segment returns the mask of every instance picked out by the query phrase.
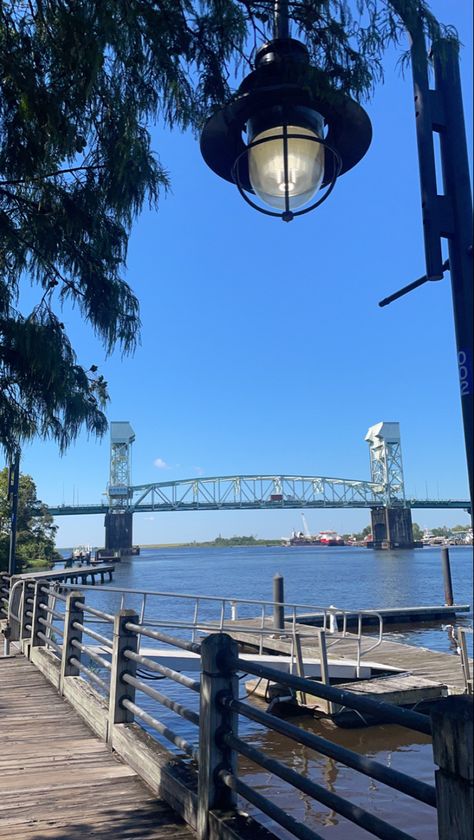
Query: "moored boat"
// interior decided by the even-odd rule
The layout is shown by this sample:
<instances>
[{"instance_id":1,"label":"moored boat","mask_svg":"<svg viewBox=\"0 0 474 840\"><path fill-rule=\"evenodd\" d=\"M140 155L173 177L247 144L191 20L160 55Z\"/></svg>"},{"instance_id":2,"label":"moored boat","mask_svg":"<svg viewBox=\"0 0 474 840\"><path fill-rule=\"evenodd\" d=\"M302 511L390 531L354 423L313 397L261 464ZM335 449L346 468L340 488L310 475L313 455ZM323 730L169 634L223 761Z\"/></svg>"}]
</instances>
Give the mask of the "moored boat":
<instances>
[{"instance_id":1,"label":"moored boat","mask_svg":"<svg viewBox=\"0 0 474 840\"><path fill-rule=\"evenodd\" d=\"M318 536L318 540L321 545L328 546L342 546L345 544L343 539L336 531L332 530L326 530L320 532Z\"/></svg>"}]
</instances>

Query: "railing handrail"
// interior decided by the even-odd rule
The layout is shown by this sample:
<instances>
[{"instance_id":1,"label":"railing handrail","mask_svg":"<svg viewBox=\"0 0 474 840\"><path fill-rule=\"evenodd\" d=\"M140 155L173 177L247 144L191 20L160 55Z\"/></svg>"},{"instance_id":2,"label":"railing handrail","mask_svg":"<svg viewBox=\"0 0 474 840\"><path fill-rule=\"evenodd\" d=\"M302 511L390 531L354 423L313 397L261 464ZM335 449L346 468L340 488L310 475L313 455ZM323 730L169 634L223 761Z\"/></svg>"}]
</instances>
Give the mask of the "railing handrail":
<instances>
[{"instance_id":1,"label":"railing handrail","mask_svg":"<svg viewBox=\"0 0 474 840\"><path fill-rule=\"evenodd\" d=\"M329 632L334 621L337 627L337 620L341 619L343 624L342 637L334 637L327 645L328 649L341 642L343 638L351 638L356 644L357 675L360 675L361 660L379 646L383 639L383 618L380 612L374 609L363 609L359 610L340 608L334 605L326 606L260 599L237 598L233 596L219 596L161 591L125 587L101 586L101 591L114 592L121 595L121 607L123 604L125 595L137 595L142 597L141 620L144 621L146 605L151 597L164 598L183 599L194 603L194 630L198 630L198 619L199 607L203 602L221 605L221 619L216 625L221 633L225 629L246 632L246 630L235 625L232 627L223 619L226 606L233 610L239 605L260 607L261 613L255 620L260 622L260 626L254 627L254 633L260 636L260 651L262 647L265 621L272 621L272 616L266 613L267 608L278 609L283 607L283 613L288 612L283 621L291 625L293 637L295 637L298 616L297 611L303 611L303 615L308 615L309 610L321 617L324 628L329 623ZM378 620L378 635L375 641L367 647L363 648L362 639L368 637L363 631L363 619L365 615ZM76 585L60 582L60 588L66 590L97 591L96 586L85 584ZM349 616L357 616L357 632L347 632L347 625ZM176 627L181 626L175 621L170 626ZM112 617L108 615L106 620L111 621ZM206 624L201 620L201 626ZM206 629L210 629L207 624Z\"/></svg>"},{"instance_id":2,"label":"railing handrail","mask_svg":"<svg viewBox=\"0 0 474 840\"><path fill-rule=\"evenodd\" d=\"M291 608L316 610L332 614L337 613L352 615L364 614L382 617L376 609L347 609L334 606L325 606L310 604L301 604L284 601L284 602L261 599L236 598L235 596L222 596L149 590L108 586L101 586L100 591L151 596L157 596L179 598L194 600L214 601L220 603L224 602L229 603L271 606L282 606ZM86 584L70 584L60 581L59 585L61 589L97 591L97 586Z\"/></svg>"}]
</instances>

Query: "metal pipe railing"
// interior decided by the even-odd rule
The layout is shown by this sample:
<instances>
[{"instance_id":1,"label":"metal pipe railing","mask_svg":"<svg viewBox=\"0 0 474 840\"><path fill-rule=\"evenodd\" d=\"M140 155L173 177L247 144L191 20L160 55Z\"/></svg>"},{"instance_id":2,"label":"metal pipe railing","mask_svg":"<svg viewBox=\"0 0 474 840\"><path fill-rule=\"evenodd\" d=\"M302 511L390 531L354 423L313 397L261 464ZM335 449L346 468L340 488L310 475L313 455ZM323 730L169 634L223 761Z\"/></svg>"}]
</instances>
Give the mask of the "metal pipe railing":
<instances>
[{"instance_id":1,"label":"metal pipe railing","mask_svg":"<svg viewBox=\"0 0 474 840\"><path fill-rule=\"evenodd\" d=\"M161 735L191 758L197 760L198 756L198 752L195 747L182 737L143 710L133 702L125 699L122 705L143 721L149 726L156 730Z\"/></svg>"},{"instance_id":2,"label":"metal pipe railing","mask_svg":"<svg viewBox=\"0 0 474 840\"><path fill-rule=\"evenodd\" d=\"M362 756L327 739L302 729L287 721L273 716L262 710L236 699L225 698L222 702L243 716L284 736L361 773L433 807L436 807L436 792L434 787L384 765L366 756Z\"/></svg>"},{"instance_id":3,"label":"metal pipe railing","mask_svg":"<svg viewBox=\"0 0 474 840\"><path fill-rule=\"evenodd\" d=\"M198 693L200 692L200 685L199 681L193 680L186 676L178 672L152 660L142 655L134 653L133 651L125 650L124 657L129 660L145 667L154 672L169 678L178 683Z\"/></svg>"},{"instance_id":4,"label":"metal pipe railing","mask_svg":"<svg viewBox=\"0 0 474 840\"><path fill-rule=\"evenodd\" d=\"M94 630L79 622L73 622L73 628L81 631L82 633L87 635L99 642L105 647L112 648L113 644L111 640Z\"/></svg>"},{"instance_id":5,"label":"metal pipe railing","mask_svg":"<svg viewBox=\"0 0 474 840\"><path fill-rule=\"evenodd\" d=\"M133 677L128 674L124 674L123 680L148 696L194 725L199 726L199 715L195 712L180 704L153 688L145 684L144 682Z\"/></svg>"},{"instance_id":6,"label":"metal pipe railing","mask_svg":"<svg viewBox=\"0 0 474 840\"><path fill-rule=\"evenodd\" d=\"M107 695L109 691L109 687L105 681L103 680L95 673L89 668L82 663L77 657L71 657L70 661L72 665L80 671L86 674L90 680L98 685L103 689Z\"/></svg>"},{"instance_id":7,"label":"metal pipe railing","mask_svg":"<svg viewBox=\"0 0 474 840\"><path fill-rule=\"evenodd\" d=\"M86 646L74 639L73 638L71 645L82 653L86 654L87 656L103 668L110 671L112 666L111 663L106 660L98 654L91 650L90 647Z\"/></svg>"},{"instance_id":8,"label":"metal pipe railing","mask_svg":"<svg viewBox=\"0 0 474 840\"><path fill-rule=\"evenodd\" d=\"M307 778L288 767L278 760L270 758L241 739L229 734L225 734L224 739L229 746L264 769L286 782L296 789L316 800L382 840L415 840L412 836L395 828L385 821Z\"/></svg>"}]
</instances>

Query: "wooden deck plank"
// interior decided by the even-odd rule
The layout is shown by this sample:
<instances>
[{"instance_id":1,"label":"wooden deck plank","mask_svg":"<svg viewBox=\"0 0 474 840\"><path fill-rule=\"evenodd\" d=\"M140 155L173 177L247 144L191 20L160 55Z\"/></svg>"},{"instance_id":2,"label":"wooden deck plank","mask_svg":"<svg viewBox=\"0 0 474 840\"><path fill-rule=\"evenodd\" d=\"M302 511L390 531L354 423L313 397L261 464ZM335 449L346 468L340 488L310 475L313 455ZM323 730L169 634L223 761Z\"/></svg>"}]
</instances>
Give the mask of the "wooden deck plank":
<instances>
[{"instance_id":1,"label":"wooden deck plank","mask_svg":"<svg viewBox=\"0 0 474 840\"><path fill-rule=\"evenodd\" d=\"M34 666L22 657L0 658L0 840L74 840L85 837L97 840L191 840L195 835L165 803L157 799L130 767L117 758L107 746L99 740Z\"/></svg>"}]
</instances>

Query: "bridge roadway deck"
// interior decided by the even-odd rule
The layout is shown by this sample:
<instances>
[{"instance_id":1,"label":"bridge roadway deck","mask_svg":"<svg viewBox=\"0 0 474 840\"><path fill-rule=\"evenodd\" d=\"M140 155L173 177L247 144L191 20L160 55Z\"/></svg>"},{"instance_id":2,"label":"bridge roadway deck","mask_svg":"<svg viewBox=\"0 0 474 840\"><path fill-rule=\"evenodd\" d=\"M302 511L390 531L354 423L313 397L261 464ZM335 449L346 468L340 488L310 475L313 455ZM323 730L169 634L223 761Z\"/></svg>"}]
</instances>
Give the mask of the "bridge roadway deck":
<instances>
[{"instance_id":1,"label":"bridge roadway deck","mask_svg":"<svg viewBox=\"0 0 474 840\"><path fill-rule=\"evenodd\" d=\"M132 769L118 759L89 729L34 665L22 656L0 657L0 840L84 840L191 840L196 836L168 806L153 795Z\"/></svg>"}]
</instances>

